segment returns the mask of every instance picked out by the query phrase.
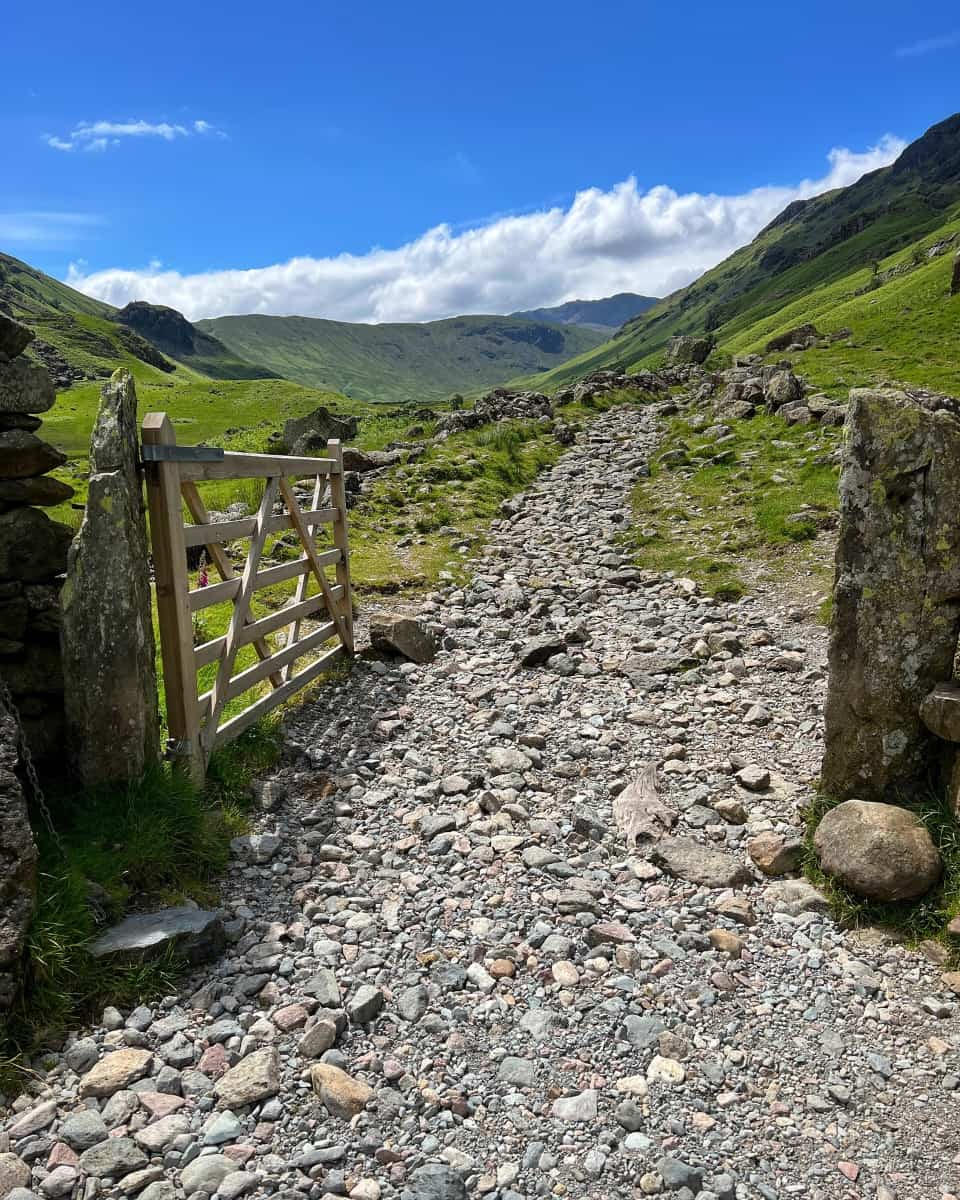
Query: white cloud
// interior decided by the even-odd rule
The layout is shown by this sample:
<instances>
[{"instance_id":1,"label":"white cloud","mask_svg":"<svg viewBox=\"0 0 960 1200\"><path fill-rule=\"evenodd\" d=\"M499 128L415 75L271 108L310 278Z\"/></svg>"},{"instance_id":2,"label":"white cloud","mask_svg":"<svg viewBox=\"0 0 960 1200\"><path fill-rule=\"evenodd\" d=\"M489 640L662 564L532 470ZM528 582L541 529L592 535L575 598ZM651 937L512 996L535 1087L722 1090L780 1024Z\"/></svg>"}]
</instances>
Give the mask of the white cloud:
<instances>
[{"instance_id":1,"label":"white cloud","mask_svg":"<svg viewBox=\"0 0 960 1200\"><path fill-rule=\"evenodd\" d=\"M78 149L97 152L102 152L112 145L118 145L125 138L158 138L168 142L195 135L212 135L225 138L225 134L210 123L201 119L193 121L191 126L161 122L152 123L141 119L131 119L121 122L107 121L81 122L65 137L45 134L43 140L53 149L68 152Z\"/></svg>"},{"instance_id":2,"label":"white cloud","mask_svg":"<svg viewBox=\"0 0 960 1200\"><path fill-rule=\"evenodd\" d=\"M900 58L909 57L920 57L943 50L960 46L960 30L956 30L949 33L920 40L899 48L895 52L895 56Z\"/></svg>"},{"instance_id":3,"label":"white cloud","mask_svg":"<svg viewBox=\"0 0 960 1200\"><path fill-rule=\"evenodd\" d=\"M749 240L791 201L846 185L897 157L906 144L890 134L861 154L844 148L830 150L828 174L789 186L762 186L739 195L681 194L662 184L643 192L632 177L606 191L593 187L578 193L569 206L496 219L461 232L441 224L401 247L325 258L302 257L265 267L184 274L152 265L142 271L114 268L91 272L72 265L67 281L79 290L119 306L137 298L170 305L193 319L235 313L300 314L354 321L418 321L465 313L497 313L558 303L571 298L597 298L626 290L661 295L686 284Z\"/></svg>"}]
</instances>

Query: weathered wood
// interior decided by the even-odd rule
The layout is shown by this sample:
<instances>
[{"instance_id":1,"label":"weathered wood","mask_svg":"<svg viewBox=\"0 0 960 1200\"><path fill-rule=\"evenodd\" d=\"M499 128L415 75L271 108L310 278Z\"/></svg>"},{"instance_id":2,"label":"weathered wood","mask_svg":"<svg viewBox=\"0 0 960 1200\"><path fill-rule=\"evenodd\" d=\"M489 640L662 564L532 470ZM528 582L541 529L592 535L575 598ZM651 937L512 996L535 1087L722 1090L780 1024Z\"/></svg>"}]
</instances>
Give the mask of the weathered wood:
<instances>
[{"instance_id":1,"label":"weathered wood","mask_svg":"<svg viewBox=\"0 0 960 1200\"><path fill-rule=\"evenodd\" d=\"M194 482L181 482L182 495L194 520L204 525L209 521L209 514ZM223 581L228 581L236 578L236 573L229 558L221 546L215 543L205 543L208 553ZM253 641L256 652L261 660L269 658L272 652L266 641L262 637ZM284 679L278 673L274 673L270 676L273 687L280 687ZM248 625L252 622L249 612L244 617L244 624Z\"/></svg>"},{"instance_id":2,"label":"weathered wood","mask_svg":"<svg viewBox=\"0 0 960 1200\"><path fill-rule=\"evenodd\" d=\"M189 592L190 609L195 612L218 603L233 599L239 589L239 580L235 579L199 589L194 589ZM254 590L259 590L294 578L312 569L309 558L298 558L258 572ZM322 552L317 556L323 565L335 565L340 556L340 551L335 549Z\"/></svg>"},{"instance_id":3,"label":"weathered wood","mask_svg":"<svg viewBox=\"0 0 960 1200\"><path fill-rule=\"evenodd\" d=\"M188 596L189 584L184 541L179 466L175 461L147 464L145 469L155 576L155 586L166 699L167 719L172 754L177 762L183 765L195 782L203 783L204 759L199 737L192 620ZM172 445L176 443L175 432L165 413L147 413L143 421L142 440L147 445Z\"/></svg>"},{"instance_id":4,"label":"weathered wood","mask_svg":"<svg viewBox=\"0 0 960 1200\"><path fill-rule=\"evenodd\" d=\"M634 848L639 838L659 839L677 822L677 812L662 803L659 797L657 783L657 763L652 761L645 766L636 780L625 788L613 801L613 812L615 823L630 848Z\"/></svg>"},{"instance_id":5,"label":"weathered wood","mask_svg":"<svg viewBox=\"0 0 960 1200\"><path fill-rule=\"evenodd\" d=\"M267 478L282 475L311 477L321 474L330 474L337 465L329 458L314 458L227 452L221 461L182 462L177 464L181 479L186 481L221 480L248 478Z\"/></svg>"},{"instance_id":6,"label":"weathered wood","mask_svg":"<svg viewBox=\"0 0 960 1200\"><path fill-rule=\"evenodd\" d=\"M254 531L256 524L256 517L247 517L231 521L203 523L185 526L184 533L186 547L193 547L204 545L208 547L248 536ZM334 522L338 510L331 507L305 512L304 516L311 525L315 525ZM293 528L288 515L271 517L267 531L271 533ZM183 487L196 487L195 483L185 483Z\"/></svg>"},{"instance_id":7,"label":"weathered wood","mask_svg":"<svg viewBox=\"0 0 960 1200\"><path fill-rule=\"evenodd\" d=\"M303 521L298 505L290 487L286 480L281 478L279 482L280 490L304 548L308 560L322 592L328 612L337 625L338 633L345 647L349 647L351 640L342 615L332 594L330 584L325 575L323 557L317 551L314 545L312 535ZM334 562L339 561L342 553L338 550L334 550Z\"/></svg>"},{"instance_id":8,"label":"weathered wood","mask_svg":"<svg viewBox=\"0 0 960 1200\"><path fill-rule=\"evenodd\" d=\"M308 684L353 647L346 508L340 445L331 441L329 459L225 453L222 462L160 455L147 466L168 709L169 726L193 775L200 783L210 754ZM263 478L267 483L257 516L213 524L196 485L199 479ZM234 606L226 633L194 649L192 613L232 600ZM294 528L305 552L302 558L259 569L268 534ZM254 620L249 606L256 591L297 578L296 597L282 609ZM190 590L186 559L187 546L205 546L222 582ZM175 446L175 434L165 414L151 414L144 423L144 445ZM224 706L268 678L275 688L221 725ZM306 476L314 480L313 508L302 512L287 477ZM243 571L238 575L222 544L239 537L251 538ZM200 698L195 694L198 669L218 663L214 686ZM238 649L253 643L261 660L233 675ZM318 552L312 531L322 524L331 524L334 546ZM335 637L338 643L293 675L297 661ZM325 609L330 619L299 638L302 620ZM284 648L272 654L266 636L287 625L288 638ZM328 477L336 504L320 507ZM273 507L279 491L288 511L274 516ZM337 582L332 585L323 572L331 565L337 570ZM321 593L308 597L310 577L316 578ZM184 500L195 524L184 527Z\"/></svg>"},{"instance_id":9,"label":"weathered wood","mask_svg":"<svg viewBox=\"0 0 960 1200\"><path fill-rule=\"evenodd\" d=\"M316 510L319 504L326 486L326 481L325 477L318 476L315 481L313 497L313 509ZM301 623L299 618L295 618L286 631L286 641L288 645L298 641ZM300 603L306 596L310 577L306 572L298 581L295 596L295 601ZM284 675L285 680L289 681L293 676L295 664L295 660L289 663L285 670ZM310 529L314 528L308 514L304 514L304 519Z\"/></svg>"},{"instance_id":10,"label":"weathered wood","mask_svg":"<svg viewBox=\"0 0 960 1200\"><path fill-rule=\"evenodd\" d=\"M227 686L226 697L227 702L241 695L263 680L274 670L278 670L322 645L336 635L336 626L331 620L313 631L298 642L277 652L269 659L254 664L231 678ZM198 702L201 718L207 718L212 697L212 690L201 695Z\"/></svg>"},{"instance_id":11,"label":"weathered wood","mask_svg":"<svg viewBox=\"0 0 960 1200\"><path fill-rule=\"evenodd\" d=\"M353 620L353 603L350 579L349 548L346 493L343 472L343 449L339 439L330 439L327 445L328 456L337 466L337 470L330 475L330 494L337 513L333 524L332 539L335 547L341 551L341 557L336 566L336 582L345 589L340 609L344 624L345 634L344 642L349 653L354 653Z\"/></svg>"},{"instance_id":12,"label":"weathered wood","mask_svg":"<svg viewBox=\"0 0 960 1200\"><path fill-rule=\"evenodd\" d=\"M240 635L240 646L247 645L258 637L265 636L280 629L284 625L289 624L292 618L296 619L311 615L323 606L323 596L318 593L297 604L288 605L245 626ZM196 647L194 654L197 671L218 659L223 649L225 634ZM332 590L336 600L343 595L338 585Z\"/></svg>"},{"instance_id":13,"label":"weathered wood","mask_svg":"<svg viewBox=\"0 0 960 1200\"><path fill-rule=\"evenodd\" d=\"M215 731L224 705L227 700L227 691L239 645L239 637L248 613L250 600L255 590L258 564L267 535L266 523L270 519L279 481L275 478L270 478L265 489L258 515L258 527L251 539L249 552L239 584L234 610L226 633L224 647L216 679L212 691L210 709L204 733L208 751L212 750L211 740L206 733Z\"/></svg>"},{"instance_id":14,"label":"weathered wood","mask_svg":"<svg viewBox=\"0 0 960 1200\"><path fill-rule=\"evenodd\" d=\"M266 694L242 712L222 725L217 731L213 744L213 750L235 737L308 684L324 671L329 669L339 657L345 653L345 647L339 642L335 647L308 665L300 672L280 688Z\"/></svg>"}]
</instances>

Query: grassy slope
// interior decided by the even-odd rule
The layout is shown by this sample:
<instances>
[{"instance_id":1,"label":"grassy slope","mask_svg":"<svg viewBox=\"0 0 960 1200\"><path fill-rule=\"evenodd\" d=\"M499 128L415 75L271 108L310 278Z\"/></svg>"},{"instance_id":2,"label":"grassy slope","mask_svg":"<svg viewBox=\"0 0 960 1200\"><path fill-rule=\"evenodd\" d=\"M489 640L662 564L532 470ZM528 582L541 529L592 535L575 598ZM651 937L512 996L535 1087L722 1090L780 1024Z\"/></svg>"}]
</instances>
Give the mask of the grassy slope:
<instances>
[{"instance_id":1,"label":"grassy slope","mask_svg":"<svg viewBox=\"0 0 960 1200\"><path fill-rule=\"evenodd\" d=\"M875 261L884 270L956 229L960 217L960 115L939 124L910 146L894 165L869 174L850 187L792 205L749 244L697 280L625 326L613 339L535 379L523 380L552 391L579 378L591 370L616 364L630 368L656 363L671 335L712 332L723 351L760 350L771 335L812 319L826 331L850 325L855 345L818 352L824 378L844 375L845 370L862 371L861 382L884 376L925 384L927 347L940 348L951 323L941 305L946 290L937 291L949 269L945 260L936 260L909 277L888 281L877 292L858 297L853 293L870 283ZM883 360L843 352L882 340L886 342ZM958 387L958 373L945 362L939 374L943 386Z\"/></svg>"},{"instance_id":2,"label":"grassy slope","mask_svg":"<svg viewBox=\"0 0 960 1200\"><path fill-rule=\"evenodd\" d=\"M108 376L117 365L127 365L145 379L171 378L170 374L148 364L130 352L127 345L136 343L137 336L114 320L117 310L110 305L91 298L14 258L0 253L0 301L8 305L13 315L33 328L39 338L53 346L72 366L98 377ZM202 353L191 356L189 366L181 364L173 374L201 375L214 378L255 379L263 375L259 367L244 360L213 338L202 338Z\"/></svg>"},{"instance_id":3,"label":"grassy slope","mask_svg":"<svg viewBox=\"0 0 960 1200\"><path fill-rule=\"evenodd\" d=\"M602 341L603 334L577 326L546 326L506 317L470 316L419 324L367 325L300 317L249 316L224 317L198 323L201 329L212 332L237 354L261 363L284 376L312 386L327 387L357 398L378 401L438 401L455 392L472 393L500 383L513 374L537 372L584 351Z\"/></svg>"}]
</instances>

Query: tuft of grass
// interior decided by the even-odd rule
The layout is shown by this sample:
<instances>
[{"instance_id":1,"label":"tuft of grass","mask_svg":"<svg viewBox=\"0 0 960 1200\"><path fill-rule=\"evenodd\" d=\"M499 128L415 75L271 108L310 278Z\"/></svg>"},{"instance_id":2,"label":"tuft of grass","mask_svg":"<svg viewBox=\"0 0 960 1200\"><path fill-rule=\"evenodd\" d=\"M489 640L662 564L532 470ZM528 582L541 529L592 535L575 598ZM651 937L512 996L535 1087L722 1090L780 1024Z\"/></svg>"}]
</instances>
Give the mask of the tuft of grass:
<instances>
[{"instance_id":1,"label":"tuft of grass","mask_svg":"<svg viewBox=\"0 0 960 1200\"><path fill-rule=\"evenodd\" d=\"M111 1003L126 1006L168 993L182 965L172 951L145 958L95 960L87 947L104 927L130 911L145 911L192 899L205 906L216 903L215 880L228 864L230 839L245 831L250 782L271 767L279 756L278 720L261 722L213 756L205 789L199 792L182 773L162 765L126 787L106 787L48 797L60 842L38 820L35 831L40 856L37 901L28 939L28 965L20 996L0 1041L0 1075L5 1056L9 1074L21 1057L61 1036L63 1031Z\"/></svg>"},{"instance_id":2,"label":"tuft of grass","mask_svg":"<svg viewBox=\"0 0 960 1200\"><path fill-rule=\"evenodd\" d=\"M848 927L877 926L892 928L902 932L914 943L929 939L943 941L949 946L953 963L960 966L960 948L947 937L946 926L960 911L960 826L945 796L931 785L918 798L898 797L898 804L917 814L926 827L943 860L943 872L939 884L928 894L915 900L881 903L857 895L823 872L813 842L815 832L824 815L840 802L820 793L801 813L804 824L804 873L829 899L837 922Z\"/></svg>"}]
</instances>

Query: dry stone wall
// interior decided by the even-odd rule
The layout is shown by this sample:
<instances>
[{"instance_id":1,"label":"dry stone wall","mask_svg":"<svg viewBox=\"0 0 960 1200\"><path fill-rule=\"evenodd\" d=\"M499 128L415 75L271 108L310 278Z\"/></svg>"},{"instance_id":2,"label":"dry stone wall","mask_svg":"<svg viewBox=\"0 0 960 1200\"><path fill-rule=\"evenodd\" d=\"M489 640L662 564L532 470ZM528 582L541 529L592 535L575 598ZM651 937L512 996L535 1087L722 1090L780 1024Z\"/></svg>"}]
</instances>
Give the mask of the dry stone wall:
<instances>
[{"instance_id":1,"label":"dry stone wall","mask_svg":"<svg viewBox=\"0 0 960 1200\"><path fill-rule=\"evenodd\" d=\"M47 473L64 462L66 457L39 436L41 421L37 414L50 410L55 400L55 389L46 369L22 354L34 336L31 330L0 312L0 675L8 687L23 723L28 745L39 759L61 749L63 733L63 688L59 639L59 606L60 578L65 570L72 533L68 527L50 519L41 509L70 499L74 490Z\"/></svg>"}]
</instances>

